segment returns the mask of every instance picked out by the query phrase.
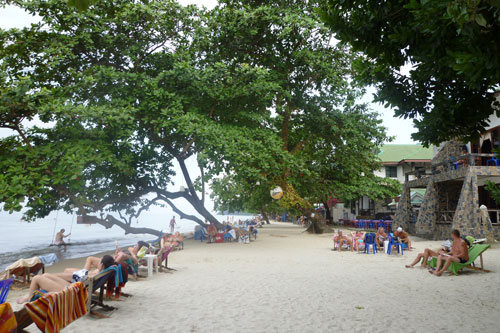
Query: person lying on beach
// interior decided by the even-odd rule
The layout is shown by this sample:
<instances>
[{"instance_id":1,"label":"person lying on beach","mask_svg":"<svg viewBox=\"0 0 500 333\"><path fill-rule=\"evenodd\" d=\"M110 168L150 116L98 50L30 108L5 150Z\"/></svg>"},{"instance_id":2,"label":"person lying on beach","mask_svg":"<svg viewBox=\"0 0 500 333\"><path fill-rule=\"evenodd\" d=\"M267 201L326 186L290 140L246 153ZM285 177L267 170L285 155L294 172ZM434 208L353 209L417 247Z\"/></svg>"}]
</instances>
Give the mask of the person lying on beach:
<instances>
[{"instance_id":1,"label":"person lying on beach","mask_svg":"<svg viewBox=\"0 0 500 333\"><path fill-rule=\"evenodd\" d=\"M351 234L353 238L353 244L354 250L358 251L359 252L361 247L363 247L365 246L364 241L364 233L359 230L355 231L357 232L351 232Z\"/></svg>"},{"instance_id":2,"label":"person lying on beach","mask_svg":"<svg viewBox=\"0 0 500 333\"><path fill-rule=\"evenodd\" d=\"M42 290L49 294L57 293L63 290L71 284L75 282L84 281L83 277L91 278L98 274L98 273L114 264L113 256L105 255L99 263L97 268L92 271L88 270L74 269L70 268L66 269L64 273L45 273L42 275L38 275L34 276L31 282L28 294L18 299L17 298L17 303L21 304L29 302L36 290Z\"/></svg>"},{"instance_id":3,"label":"person lying on beach","mask_svg":"<svg viewBox=\"0 0 500 333\"><path fill-rule=\"evenodd\" d=\"M388 236L385 232L384 228L382 227L380 227L377 232L376 235L376 241L377 245L379 248L380 249L384 247L384 240L385 242L388 238Z\"/></svg>"},{"instance_id":4,"label":"person lying on beach","mask_svg":"<svg viewBox=\"0 0 500 333\"><path fill-rule=\"evenodd\" d=\"M400 227L399 226L395 232L394 231L394 236L399 238L401 242L407 244L408 246L408 251L411 251L411 241L407 233Z\"/></svg>"},{"instance_id":5,"label":"person lying on beach","mask_svg":"<svg viewBox=\"0 0 500 333\"><path fill-rule=\"evenodd\" d=\"M146 252L149 247L150 249L150 244L146 242L142 241L138 241L138 243L133 247L129 247L128 250L129 254L135 258L137 260L139 259L137 258L142 258ZM145 249L142 248L144 247Z\"/></svg>"},{"instance_id":6,"label":"person lying on beach","mask_svg":"<svg viewBox=\"0 0 500 333\"><path fill-rule=\"evenodd\" d=\"M338 245L338 251L341 252L342 250L342 246L344 245L348 245L350 246L352 252L354 250L353 247L351 239L350 239L345 235L343 235L342 230L339 229L338 231L338 235L335 235L333 238L334 243L337 243Z\"/></svg>"},{"instance_id":7,"label":"person lying on beach","mask_svg":"<svg viewBox=\"0 0 500 333\"><path fill-rule=\"evenodd\" d=\"M451 251L447 254L440 254L437 259L437 262L435 270L430 270L429 272L437 276L441 276L448 268L452 262L466 263L469 259L467 242L460 237L460 232L456 229L451 232L452 240L453 240L452 245Z\"/></svg>"}]
</instances>

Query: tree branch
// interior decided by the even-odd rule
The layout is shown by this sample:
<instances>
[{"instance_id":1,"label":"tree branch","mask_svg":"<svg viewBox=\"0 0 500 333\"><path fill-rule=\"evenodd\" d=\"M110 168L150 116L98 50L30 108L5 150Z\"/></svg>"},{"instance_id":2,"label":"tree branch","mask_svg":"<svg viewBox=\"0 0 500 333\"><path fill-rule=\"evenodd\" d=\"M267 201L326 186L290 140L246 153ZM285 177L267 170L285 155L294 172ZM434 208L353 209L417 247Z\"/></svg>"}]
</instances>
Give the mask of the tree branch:
<instances>
[{"instance_id":1,"label":"tree branch","mask_svg":"<svg viewBox=\"0 0 500 333\"><path fill-rule=\"evenodd\" d=\"M88 215L83 218L83 223L90 223L90 224L94 223L99 224L103 226L108 229L116 225L124 230L126 234L150 234L156 236L161 236L161 231L156 230L149 228L138 228L132 227L126 223L122 222L111 215L108 214L105 219L99 218L95 216L90 216Z\"/></svg>"},{"instance_id":2,"label":"tree branch","mask_svg":"<svg viewBox=\"0 0 500 333\"><path fill-rule=\"evenodd\" d=\"M167 198L163 197L160 196L160 199L164 201L171 207L173 211L179 215L181 219L184 219L191 220L199 224L204 227L208 227L207 226L202 220L197 217L193 215L186 214L180 210L174 205L172 201Z\"/></svg>"}]
</instances>

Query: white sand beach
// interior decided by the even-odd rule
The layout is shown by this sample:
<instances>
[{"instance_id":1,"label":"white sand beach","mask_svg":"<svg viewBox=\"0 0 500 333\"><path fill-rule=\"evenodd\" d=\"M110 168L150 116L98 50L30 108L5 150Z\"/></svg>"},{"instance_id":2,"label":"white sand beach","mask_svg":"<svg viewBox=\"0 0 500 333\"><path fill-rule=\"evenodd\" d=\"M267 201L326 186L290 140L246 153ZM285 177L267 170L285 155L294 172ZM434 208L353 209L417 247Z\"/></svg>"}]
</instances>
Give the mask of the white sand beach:
<instances>
[{"instance_id":1,"label":"white sand beach","mask_svg":"<svg viewBox=\"0 0 500 333\"><path fill-rule=\"evenodd\" d=\"M177 269L172 273L157 273L150 279L129 282L123 290L134 296L109 303L118 308L109 319L81 318L66 328L64 332L164 332L331 332L335 331L406 332L499 332L498 317L500 310L500 249L498 244L484 253L485 266L493 272L487 273L465 270L458 276L435 277L422 268L406 269L404 265L410 263L418 252L427 247L437 248L441 242L414 239L412 252L405 252L404 256L381 254L360 254L348 252L332 252L331 234L315 235L304 233L302 228L290 224L274 223L261 229L257 240L248 245L235 243L211 244L188 241L183 251L171 253L168 266ZM47 271L53 271L78 262L61 263ZM23 292L12 291L8 298L11 303ZM28 332L38 332L37 326L31 325Z\"/></svg>"}]
</instances>

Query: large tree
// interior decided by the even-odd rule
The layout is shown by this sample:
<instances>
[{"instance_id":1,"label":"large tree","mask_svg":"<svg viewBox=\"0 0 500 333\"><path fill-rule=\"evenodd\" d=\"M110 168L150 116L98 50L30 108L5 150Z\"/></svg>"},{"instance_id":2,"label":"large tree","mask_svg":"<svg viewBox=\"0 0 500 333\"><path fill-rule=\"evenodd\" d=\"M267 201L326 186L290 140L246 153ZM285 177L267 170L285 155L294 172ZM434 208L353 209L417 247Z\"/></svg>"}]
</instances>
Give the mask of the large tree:
<instances>
[{"instance_id":1,"label":"large tree","mask_svg":"<svg viewBox=\"0 0 500 333\"><path fill-rule=\"evenodd\" d=\"M200 218L182 213L172 200L186 199L204 218L215 223L219 223L204 207L204 190L200 196L186 165L187 158L196 157L200 164L203 182L214 173L222 172L227 167L224 161L233 160L256 139L261 143L265 136L255 131L249 133L248 128L258 126L268 115L274 85L265 69L245 65L235 66L214 62L201 62L194 41L200 30L199 19L204 13L195 7L183 7L172 1L100 1L84 12L76 11L61 0L45 1L4 1L0 4L14 4L41 17L41 22L21 30L0 31L2 83L0 126L14 130L14 135L1 140L2 156L0 185L2 189L1 200L8 211L21 209L21 202L26 199L26 218L30 220L45 216L53 210L77 206L80 214L107 227L117 224L128 232L154 233L158 231L131 227L131 220L153 204L168 204L182 217L204 224ZM172 191L173 163L179 163L187 187L187 191ZM28 126L33 119L44 124L40 127Z\"/></svg>"},{"instance_id":2,"label":"large tree","mask_svg":"<svg viewBox=\"0 0 500 333\"><path fill-rule=\"evenodd\" d=\"M437 144L453 138L469 139L478 136L487 124L488 117L492 114L493 93L500 81L500 1L494 0L421 1L416 0L406 1L395 0L376 2L357 0L342 1L336 0L317 1L322 5L321 15L323 20L331 29L337 39L363 54L356 65L357 76L363 83L377 86L376 100L393 107L398 117L413 118L418 131L413 138L426 144ZM409 73L400 72L404 65L411 66Z\"/></svg>"},{"instance_id":3,"label":"large tree","mask_svg":"<svg viewBox=\"0 0 500 333\"><path fill-rule=\"evenodd\" d=\"M266 206L270 206L269 190L278 184L284 188L284 196L279 203L283 208L295 210L310 216L313 211L314 203L325 202L332 195L349 199L368 193L378 198L395 194L398 188L394 183L373 176L373 170L378 169L377 148L387 137L379 119L366 106L357 101L364 91L352 81L353 73L351 63L354 59L348 47L333 44L331 31L320 23L314 2L285 0L269 2L253 0L238 1L226 0L221 2L206 18L207 35L199 41L203 57L208 62L221 62L230 66L240 66L245 64L268 70L278 88L273 95L272 114L268 122L261 124L281 140L281 149L285 154L262 158L261 164L280 162L269 171L243 177L237 169L234 174L217 181L214 194L217 203L225 207L250 205L253 209L265 211ZM318 225L317 232L323 229Z\"/></svg>"}]
</instances>

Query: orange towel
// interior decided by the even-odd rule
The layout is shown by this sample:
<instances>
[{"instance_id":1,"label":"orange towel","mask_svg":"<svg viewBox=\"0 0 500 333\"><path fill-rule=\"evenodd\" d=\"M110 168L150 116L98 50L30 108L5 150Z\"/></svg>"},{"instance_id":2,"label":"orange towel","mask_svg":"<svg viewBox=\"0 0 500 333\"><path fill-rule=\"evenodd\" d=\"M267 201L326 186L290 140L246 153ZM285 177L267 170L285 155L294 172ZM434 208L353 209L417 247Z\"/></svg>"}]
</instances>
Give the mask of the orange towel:
<instances>
[{"instance_id":1,"label":"orange towel","mask_svg":"<svg viewBox=\"0 0 500 333\"><path fill-rule=\"evenodd\" d=\"M15 317L11 307L9 303L2 303L4 304L0 304L0 332L4 332L9 333L16 332L17 326L16 318Z\"/></svg>"},{"instance_id":2,"label":"orange towel","mask_svg":"<svg viewBox=\"0 0 500 333\"><path fill-rule=\"evenodd\" d=\"M54 294L49 294L25 305L30 316L41 331L48 333L58 332L75 320L83 316L87 313L86 303L88 295L87 290L81 282L73 284L61 292Z\"/></svg>"}]
</instances>

